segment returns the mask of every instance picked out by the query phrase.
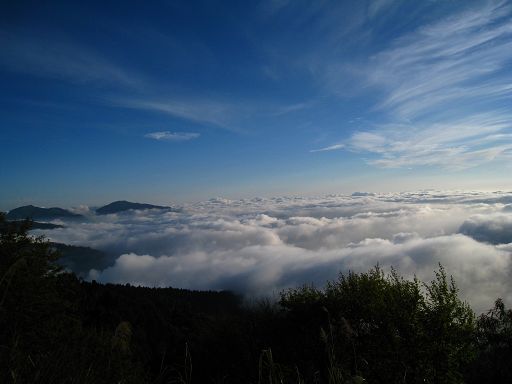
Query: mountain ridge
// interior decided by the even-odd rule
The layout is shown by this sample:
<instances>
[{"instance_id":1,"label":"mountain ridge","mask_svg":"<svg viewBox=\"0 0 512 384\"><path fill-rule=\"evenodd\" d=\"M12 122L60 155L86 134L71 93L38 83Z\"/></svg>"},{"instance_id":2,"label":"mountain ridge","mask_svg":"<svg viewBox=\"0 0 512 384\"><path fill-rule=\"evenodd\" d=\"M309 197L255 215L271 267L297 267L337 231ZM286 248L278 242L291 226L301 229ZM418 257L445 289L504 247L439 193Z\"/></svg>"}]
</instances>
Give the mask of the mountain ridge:
<instances>
[{"instance_id":1,"label":"mountain ridge","mask_svg":"<svg viewBox=\"0 0 512 384\"><path fill-rule=\"evenodd\" d=\"M22 220L28 218L35 220L36 219L54 219L58 218L69 219L76 219L83 218L82 215L73 213L65 209L57 207L45 208L32 205L26 205L10 210L6 215L7 220Z\"/></svg>"},{"instance_id":2,"label":"mountain ridge","mask_svg":"<svg viewBox=\"0 0 512 384\"><path fill-rule=\"evenodd\" d=\"M124 200L118 200L96 209L96 214L101 215L117 213L126 211L131 210L145 210L152 209L171 210L175 210L168 206L162 206L144 203L137 203L131 202Z\"/></svg>"}]
</instances>

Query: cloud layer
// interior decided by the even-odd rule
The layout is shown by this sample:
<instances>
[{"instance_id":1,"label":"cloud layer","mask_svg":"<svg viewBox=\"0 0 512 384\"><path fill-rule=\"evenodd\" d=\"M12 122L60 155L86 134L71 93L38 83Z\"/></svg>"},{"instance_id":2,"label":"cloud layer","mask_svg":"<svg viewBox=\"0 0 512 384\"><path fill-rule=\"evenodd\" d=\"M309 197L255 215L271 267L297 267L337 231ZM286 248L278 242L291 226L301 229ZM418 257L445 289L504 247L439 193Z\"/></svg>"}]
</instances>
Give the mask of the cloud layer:
<instances>
[{"instance_id":1,"label":"cloud layer","mask_svg":"<svg viewBox=\"0 0 512 384\"><path fill-rule=\"evenodd\" d=\"M489 308L498 296L511 303L512 229L511 193L453 193L428 191L419 193L334 195L314 198L290 197L236 200L214 199L205 202L184 205L179 212L163 212L158 210L136 211L118 215L90 216L90 221L82 223L68 223L67 227L46 232L52 240L75 245L85 245L120 255L113 266L101 271L91 271L90 277L102 282L128 283L155 286L169 286L198 289L231 289L252 295L271 294L284 288L310 282L322 285L329 279L335 279L340 271L364 271L378 264L386 268L393 266L409 278L416 275L423 281L431 280L438 263L442 263L459 284L463 296L479 311Z\"/></svg>"}]
</instances>

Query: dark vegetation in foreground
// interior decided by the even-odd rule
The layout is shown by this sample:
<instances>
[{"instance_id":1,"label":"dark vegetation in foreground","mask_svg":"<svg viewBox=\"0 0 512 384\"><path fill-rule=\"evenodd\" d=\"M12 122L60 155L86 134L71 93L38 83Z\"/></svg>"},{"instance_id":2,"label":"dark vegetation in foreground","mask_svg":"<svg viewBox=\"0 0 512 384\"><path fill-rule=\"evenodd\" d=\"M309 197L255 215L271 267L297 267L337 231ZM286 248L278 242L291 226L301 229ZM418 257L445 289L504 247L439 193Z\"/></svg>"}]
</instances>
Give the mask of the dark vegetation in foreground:
<instances>
[{"instance_id":1,"label":"dark vegetation in foreground","mask_svg":"<svg viewBox=\"0 0 512 384\"><path fill-rule=\"evenodd\" d=\"M512 311L505 309L500 299L489 313L476 318L469 306L459 299L456 286L441 267L430 284L405 280L395 272L386 275L378 267L366 273L342 275L322 289L306 286L283 292L278 303L262 302L249 306L242 303L239 297L229 292L197 292L170 288L157 289L83 282L72 274L64 273L54 262L58 255L54 247L43 239L28 236L29 221L22 225L10 223L0 213L0 383L330 383L512 383Z\"/></svg>"}]
</instances>

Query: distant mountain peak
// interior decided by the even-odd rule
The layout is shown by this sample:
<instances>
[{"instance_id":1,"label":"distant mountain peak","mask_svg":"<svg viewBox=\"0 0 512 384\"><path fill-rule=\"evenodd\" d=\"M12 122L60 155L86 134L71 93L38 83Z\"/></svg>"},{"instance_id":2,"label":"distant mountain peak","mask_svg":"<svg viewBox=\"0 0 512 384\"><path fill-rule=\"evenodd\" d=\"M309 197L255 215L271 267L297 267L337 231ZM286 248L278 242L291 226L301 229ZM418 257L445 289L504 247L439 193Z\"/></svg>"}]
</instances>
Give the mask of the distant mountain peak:
<instances>
[{"instance_id":1,"label":"distant mountain peak","mask_svg":"<svg viewBox=\"0 0 512 384\"><path fill-rule=\"evenodd\" d=\"M173 210L173 208L166 206L162 206L143 203L139 203L131 202L124 200L118 200L120 201L115 201L100 208L96 209L96 213L100 215L117 213L126 211L131 210L145 210L152 209Z\"/></svg>"},{"instance_id":2,"label":"distant mountain peak","mask_svg":"<svg viewBox=\"0 0 512 384\"><path fill-rule=\"evenodd\" d=\"M28 218L33 219L55 219L59 218L63 219L70 218L68 219L74 218L75 219L84 217L82 215L76 214L64 209L56 207L46 208L39 207L32 205L25 205L27 206L22 206L9 211L5 217L9 220L22 220Z\"/></svg>"}]
</instances>

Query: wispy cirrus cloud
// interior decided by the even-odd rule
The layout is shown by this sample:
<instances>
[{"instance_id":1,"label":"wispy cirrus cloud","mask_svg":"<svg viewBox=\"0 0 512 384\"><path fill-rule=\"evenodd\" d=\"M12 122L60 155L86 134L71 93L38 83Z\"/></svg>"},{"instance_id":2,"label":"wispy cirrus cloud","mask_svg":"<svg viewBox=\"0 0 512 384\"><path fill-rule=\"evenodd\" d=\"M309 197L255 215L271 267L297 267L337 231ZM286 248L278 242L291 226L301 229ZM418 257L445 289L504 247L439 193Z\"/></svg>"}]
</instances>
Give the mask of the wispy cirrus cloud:
<instances>
[{"instance_id":1,"label":"wispy cirrus cloud","mask_svg":"<svg viewBox=\"0 0 512 384\"><path fill-rule=\"evenodd\" d=\"M310 152L319 152L330 151L339 150L345 148L345 145L343 144L333 144L335 145L328 146L323 148L310 150Z\"/></svg>"},{"instance_id":2,"label":"wispy cirrus cloud","mask_svg":"<svg viewBox=\"0 0 512 384\"><path fill-rule=\"evenodd\" d=\"M52 36L40 37L29 36L21 33L6 32L0 30L0 44L2 48L2 54L0 58L0 66L10 71L41 77L64 80L76 84L92 83L122 87L137 88L146 82L141 76L130 72L114 63L100 54L76 43Z\"/></svg>"},{"instance_id":3,"label":"wispy cirrus cloud","mask_svg":"<svg viewBox=\"0 0 512 384\"><path fill-rule=\"evenodd\" d=\"M113 99L112 104L120 107L133 109L144 110L166 114L178 118L202 124L211 125L232 131L237 131L241 130L235 124L241 114L245 111L243 106L227 102L223 102L206 99L188 98L179 99L171 98L151 98L130 99Z\"/></svg>"},{"instance_id":4,"label":"wispy cirrus cloud","mask_svg":"<svg viewBox=\"0 0 512 384\"><path fill-rule=\"evenodd\" d=\"M460 14L420 28L413 33L396 40L391 47L374 55L369 63L367 84L384 88L387 94L377 108L389 111L402 118L411 119L429 112L441 105L445 109L447 103L475 100L481 103L489 99L510 96L512 77L506 66L512 59L512 30L511 7L505 2L491 2L482 7Z\"/></svg>"},{"instance_id":5,"label":"wispy cirrus cloud","mask_svg":"<svg viewBox=\"0 0 512 384\"><path fill-rule=\"evenodd\" d=\"M109 93L103 93L99 100L110 106L161 113L177 118L205 125L213 126L235 132L243 132L241 125L249 119L256 117L277 117L296 112L311 106L311 102L290 103L255 100L248 98L242 100L231 98L222 98L217 95L201 96L192 94L187 96L172 94L167 97L162 97L162 90L170 84L156 82L148 76L131 71L124 66L117 65L113 60L95 50L71 40L46 34L38 37L18 32L0 30L0 44L3 53L0 57L0 69L44 78L55 79L78 85L94 85L103 89L109 89ZM131 96L126 96L128 88Z\"/></svg>"},{"instance_id":6,"label":"wispy cirrus cloud","mask_svg":"<svg viewBox=\"0 0 512 384\"><path fill-rule=\"evenodd\" d=\"M370 19L376 17L379 13L383 12L386 8L390 7L397 0L374 0L369 2L368 7L368 16Z\"/></svg>"},{"instance_id":7,"label":"wispy cirrus cloud","mask_svg":"<svg viewBox=\"0 0 512 384\"><path fill-rule=\"evenodd\" d=\"M229 99L221 100L217 97L202 98L190 96L178 97L155 97L148 96L139 98L130 99L113 97L108 100L110 104L118 107L162 113L177 118L200 124L212 126L234 132L241 133L246 131L244 127L249 119L253 119L278 117L294 113L312 106L313 102L305 102L292 104L255 100L237 100Z\"/></svg>"},{"instance_id":8,"label":"wispy cirrus cloud","mask_svg":"<svg viewBox=\"0 0 512 384\"><path fill-rule=\"evenodd\" d=\"M470 167L512 155L512 116L504 106L512 97L512 73L509 68L512 61L512 8L507 1L491 1L472 9L419 28L413 32L396 40L390 47L377 53L370 59L364 72L366 85L381 90L384 95L376 107L377 112L388 114L390 123L376 124L369 129L355 132L348 141L347 147L355 151L372 153L378 157L369 161L374 165L387 167L419 166L424 165L458 169Z\"/></svg>"},{"instance_id":9,"label":"wispy cirrus cloud","mask_svg":"<svg viewBox=\"0 0 512 384\"><path fill-rule=\"evenodd\" d=\"M146 138L152 139L160 141L186 141L198 138L200 135L199 133L189 132L182 132L160 131L155 132L151 132L143 136Z\"/></svg>"},{"instance_id":10,"label":"wispy cirrus cloud","mask_svg":"<svg viewBox=\"0 0 512 384\"><path fill-rule=\"evenodd\" d=\"M463 169L475 166L495 159L499 157L512 156L512 115L497 111L483 113L461 118L433 123L424 122L382 125L371 131L358 132L352 135L349 144L351 150L376 154L379 158L369 161L374 165L393 168L398 167L427 165L455 169Z\"/></svg>"}]
</instances>

